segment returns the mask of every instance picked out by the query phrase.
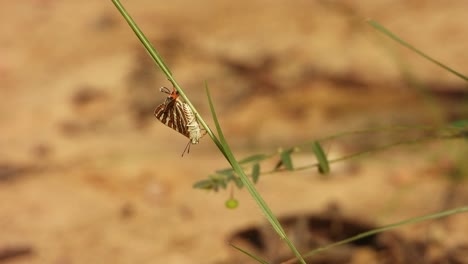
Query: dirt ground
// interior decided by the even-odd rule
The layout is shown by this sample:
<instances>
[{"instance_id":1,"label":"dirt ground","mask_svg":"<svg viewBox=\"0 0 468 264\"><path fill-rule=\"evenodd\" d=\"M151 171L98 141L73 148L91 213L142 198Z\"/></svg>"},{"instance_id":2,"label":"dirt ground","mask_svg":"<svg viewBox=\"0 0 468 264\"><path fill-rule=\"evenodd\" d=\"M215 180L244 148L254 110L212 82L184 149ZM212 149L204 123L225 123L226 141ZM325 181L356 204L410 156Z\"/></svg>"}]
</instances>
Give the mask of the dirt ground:
<instances>
[{"instance_id":1,"label":"dirt ground","mask_svg":"<svg viewBox=\"0 0 468 264\"><path fill-rule=\"evenodd\" d=\"M154 65L133 33L110 1L88 1L25 0L2 2L0 34L0 263L40 263L63 264L86 263L249 263L244 255L230 247L229 243L245 246L275 264L290 257L282 242L267 225L264 217L245 189L233 191L240 206L233 211L224 207L231 189L214 192L193 189L192 184L229 165L207 136L185 156L180 157L188 139L166 127L153 117L153 109L165 100L158 88L171 85ZM259 153L271 153L312 140L344 132L384 126L411 125L439 125L468 117L467 83L395 43L365 23L366 18L374 19L426 53L466 75L468 71L468 36L467 1L261 1L171 1L140 0L122 2L167 62L177 80L205 119L213 127L204 88L205 81L210 87L221 124L237 158ZM466 140L456 139L406 144L384 151L332 164L330 177L322 177L315 169L262 175L257 187L276 215L281 219L302 252L387 224L468 204ZM468 219L465 213L400 228L361 244L353 244L332 253L321 255L308 263L468 263ZM331 142L324 145L331 159L424 135L424 133L373 133ZM293 156L296 167L315 162L311 153L298 153ZM278 161L273 157L264 166L272 166Z\"/></svg>"}]
</instances>

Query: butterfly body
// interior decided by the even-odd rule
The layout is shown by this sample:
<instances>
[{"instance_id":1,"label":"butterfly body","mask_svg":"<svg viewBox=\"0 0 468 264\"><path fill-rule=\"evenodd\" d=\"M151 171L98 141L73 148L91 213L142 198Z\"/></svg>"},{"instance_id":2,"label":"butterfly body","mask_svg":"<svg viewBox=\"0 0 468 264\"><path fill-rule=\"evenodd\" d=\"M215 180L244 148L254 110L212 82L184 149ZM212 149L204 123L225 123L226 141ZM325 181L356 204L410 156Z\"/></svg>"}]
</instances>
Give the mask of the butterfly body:
<instances>
[{"instance_id":1,"label":"butterfly body","mask_svg":"<svg viewBox=\"0 0 468 264\"><path fill-rule=\"evenodd\" d=\"M188 153L190 144L198 144L200 139L203 135L202 130L197 120L195 115L191 109L188 104L185 103L178 99L179 95L177 91L174 88L171 92L167 87L161 87L159 91L166 93L168 95L164 102L155 109L154 114L157 119L167 126L178 132L188 138L189 138L189 142L186 148Z\"/></svg>"},{"instance_id":2,"label":"butterfly body","mask_svg":"<svg viewBox=\"0 0 468 264\"><path fill-rule=\"evenodd\" d=\"M203 136L201 130L199 123L198 123L194 114L190 108L187 104L183 104L183 108L187 119L187 124L188 136L192 144L197 144L199 143L199 139Z\"/></svg>"}]
</instances>

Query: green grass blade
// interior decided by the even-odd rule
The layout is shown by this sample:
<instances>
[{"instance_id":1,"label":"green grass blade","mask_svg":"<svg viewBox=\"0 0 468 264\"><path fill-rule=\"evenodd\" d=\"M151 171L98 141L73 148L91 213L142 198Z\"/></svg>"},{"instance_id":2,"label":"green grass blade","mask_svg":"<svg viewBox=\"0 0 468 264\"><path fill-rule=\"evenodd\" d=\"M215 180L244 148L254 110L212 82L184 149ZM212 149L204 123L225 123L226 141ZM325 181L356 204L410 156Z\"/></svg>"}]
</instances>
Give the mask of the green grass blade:
<instances>
[{"instance_id":1,"label":"green grass blade","mask_svg":"<svg viewBox=\"0 0 468 264\"><path fill-rule=\"evenodd\" d=\"M235 158L225 138L218 120L214 106L208 87L206 87L206 91L210 108L217 132L219 137L220 145L220 149L223 153L234 170L240 178L242 182L262 211L267 219L278 234L285 241L301 263L306 263L301 255L287 236L286 233L277 219L262 197L260 195L256 189L254 185L249 179L240 165Z\"/></svg>"},{"instance_id":2,"label":"green grass blade","mask_svg":"<svg viewBox=\"0 0 468 264\"><path fill-rule=\"evenodd\" d=\"M402 226L407 225L414 224L425 221L444 217L456 214L464 213L468 212L468 207L461 207L459 208L453 209L436 213L414 218L409 219L399 222L392 224L366 232L357 235L347 239L319 248L305 254L304 253L304 257L308 257L313 255L319 252L341 245L354 241L389 230Z\"/></svg>"},{"instance_id":3,"label":"green grass blade","mask_svg":"<svg viewBox=\"0 0 468 264\"><path fill-rule=\"evenodd\" d=\"M249 252L243 249L232 244L229 245L233 247L234 247L234 248L248 256L260 263L265 264L269 264L268 262L257 256L252 253Z\"/></svg>"},{"instance_id":4,"label":"green grass blade","mask_svg":"<svg viewBox=\"0 0 468 264\"><path fill-rule=\"evenodd\" d=\"M466 81L468 81L468 77L467 77L460 73L452 69L438 61L432 58L426 54L415 48L415 47L404 41L395 35L377 22L373 20L370 19L366 22L376 29L402 45L408 48L419 55L433 63L446 70Z\"/></svg>"},{"instance_id":5,"label":"green grass blade","mask_svg":"<svg viewBox=\"0 0 468 264\"><path fill-rule=\"evenodd\" d=\"M207 85L205 84L206 93L207 95L211 113L212 115L213 120L215 124L216 130L218 134L219 140L221 144L221 146L220 150L224 153L224 151L226 147L226 141L224 135L220 126L214 106L211 96L210 92Z\"/></svg>"},{"instance_id":6,"label":"green grass blade","mask_svg":"<svg viewBox=\"0 0 468 264\"><path fill-rule=\"evenodd\" d=\"M167 77L172 77L172 74L167 66L162 59L159 54L152 45L130 15L128 13L119 0L112 0L112 1L118 10L127 22L136 35L144 46L145 48L153 59L165 74ZM172 82L172 78L168 79Z\"/></svg>"}]
</instances>

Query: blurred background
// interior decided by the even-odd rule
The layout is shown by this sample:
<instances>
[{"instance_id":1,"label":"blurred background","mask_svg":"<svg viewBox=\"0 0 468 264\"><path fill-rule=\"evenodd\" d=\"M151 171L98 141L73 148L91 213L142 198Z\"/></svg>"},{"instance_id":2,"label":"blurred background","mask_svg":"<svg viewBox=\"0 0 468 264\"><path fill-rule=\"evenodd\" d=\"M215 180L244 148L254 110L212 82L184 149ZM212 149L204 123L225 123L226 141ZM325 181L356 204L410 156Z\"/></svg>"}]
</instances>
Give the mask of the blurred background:
<instances>
[{"instance_id":1,"label":"blurred background","mask_svg":"<svg viewBox=\"0 0 468 264\"><path fill-rule=\"evenodd\" d=\"M228 165L208 136L181 158L187 139L161 124L153 115L154 108L165 100L158 87L171 85L149 57L138 40L110 1L90 1L24 0L2 2L0 35L0 263L248 263L247 258L229 246L230 242L242 245L275 263L290 257L282 242L265 223L265 218L244 189L233 192L240 205L236 210L225 209L224 204L231 191L210 192L192 189L193 183ZM467 1L287 1L170 1L140 0L122 2L129 12L158 50L189 97L205 119L211 121L204 85L205 80L210 87L221 124L237 158L259 153L269 153L315 139L348 131L395 125L439 125L468 117L468 90L465 82L395 43L365 23L365 18L372 18L419 49L464 74L468 74L468 38ZM314 170L272 174L260 178L258 189L277 216L281 218L299 248L304 251L386 224L467 204L466 167L466 142L460 139L401 146L391 150L333 164L331 176L323 178ZM468 263L468 222L464 214L395 230L360 245L350 245L337 253L321 255L320 263L400 263ZM407 139L408 134L384 134L376 133L325 145L330 157L338 157ZM310 164L315 160L310 153L294 155L295 164Z\"/></svg>"}]
</instances>

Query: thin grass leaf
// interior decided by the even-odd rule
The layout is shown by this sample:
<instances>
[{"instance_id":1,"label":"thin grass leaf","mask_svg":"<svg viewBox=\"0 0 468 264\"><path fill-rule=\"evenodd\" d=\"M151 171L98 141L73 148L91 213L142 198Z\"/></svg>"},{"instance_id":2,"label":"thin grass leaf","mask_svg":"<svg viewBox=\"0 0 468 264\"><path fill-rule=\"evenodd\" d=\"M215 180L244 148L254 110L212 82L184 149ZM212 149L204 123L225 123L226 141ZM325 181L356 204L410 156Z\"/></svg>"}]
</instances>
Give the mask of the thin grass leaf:
<instances>
[{"instance_id":1,"label":"thin grass leaf","mask_svg":"<svg viewBox=\"0 0 468 264\"><path fill-rule=\"evenodd\" d=\"M260 263L265 264L269 264L268 262L257 256L252 253L251 253L232 244L229 245L231 246L248 256Z\"/></svg>"},{"instance_id":2,"label":"thin grass leaf","mask_svg":"<svg viewBox=\"0 0 468 264\"><path fill-rule=\"evenodd\" d=\"M251 176L254 183L257 183L260 175L260 165L259 163L255 163L252 168L252 171Z\"/></svg>"},{"instance_id":3,"label":"thin grass leaf","mask_svg":"<svg viewBox=\"0 0 468 264\"><path fill-rule=\"evenodd\" d=\"M167 77L173 77L171 72L159 54L149 41L142 31L140 29L133 19L128 13L121 3L117 0L111 0L129 25L150 55ZM171 78L168 79L172 82Z\"/></svg>"},{"instance_id":4,"label":"thin grass leaf","mask_svg":"<svg viewBox=\"0 0 468 264\"><path fill-rule=\"evenodd\" d=\"M304 254L304 257L309 257L323 251L345 244L386 231L399 227L407 225L414 224L425 221L430 220L436 219L453 215L468 212L468 207L461 207L453 209L432 214L426 215L419 217L412 218L392 224L379 228L368 231L349 238L328 245L323 247L321 247ZM296 259L291 259L281 264L289 264L296 263Z\"/></svg>"},{"instance_id":5,"label":"thin grass leaf","mask_svg":"<svg viewBox=\"0 0 468 264\"><path fill-rule=\"evenodd\" d=\"M408 43L404 41L395 35L377 22L373 20L370 19L366 22L376 29L402 45L408 48L419 55L433 63L446 70L466 81L468 81L468 77L467 77L460 73L452 69L438 61L432 58Z\"/></svg>"},{"instance_id":6,"label":"thin grass leaf","mask_svg":"<svg viewBox=\"0 0 468 264\"><path fill-rule=\"evenodd\" d=\"M291 154L293 151L292 147L291 149L289 149L285 150L280 153L281 163L287 170L292 171L294 170L293 163L291 158Z\"/></svg>"},{"instance_id":7,"label":"thin grass leaf","mask_svg":"<svg viewBox=\"0 0 468 264\"><path fill-rule=\"evenodd\" d=\"M268 158L269 156L265 154L256 154L249 156L237 162L242 165L243 165L247 163L258 162L262 161Z\"/></svg>"},{"instance_id":8,"label":"thin grass leaf","mask_svg":"<svg viewBox=\"0 0 468 264\"><path fill-rule=\"evenodd\" d=\"M210 92L207 85L205 84L206 93L207 95L211 113L213 120L215 124L216 130L218 134L219 139L222 146L222 150L226 155L226 148L227 146L225 138L218 120L216 112L214 108L214 105L211 97ZM230 162L229 158L228 161Z\"/></svg>"},{"instance_id":9,"label":"thin grass leaf","mask_svg":"<svg viewBox=\"0 0 468 264\"><path fill-rule=\"evenodd\" d=\"M315 141L312 145L312 149L319 163L318 164L318 169L321 174L327 174L330 172L329 163L325 153L324 152L319 142Z\"/></svg>"},{"instance_id":10,"label":"thin grass leaf","mask_svg":"<svg viewBox=\"0 0 468 264\"><path fill-rule=\"evenodd\" d=\"M239 176L241 180L246 187L252 197L261 209L265 216L279 236L286 242L288 246L293 252L301 263L305 264L305 261L299 252L291 241L287 236L286 233L277 219L262 197L260 195L253 184L246 175L241 166L236 160L225 138L219 123L208 87L206 85L206 91L210 108L212 115L213 121L214 121L219 138L220 145L218 145L223 154L231 165L234 170Z\"/></svg>"}]
</instances>

